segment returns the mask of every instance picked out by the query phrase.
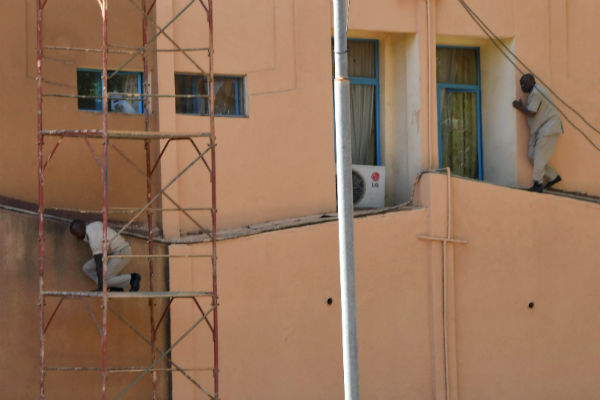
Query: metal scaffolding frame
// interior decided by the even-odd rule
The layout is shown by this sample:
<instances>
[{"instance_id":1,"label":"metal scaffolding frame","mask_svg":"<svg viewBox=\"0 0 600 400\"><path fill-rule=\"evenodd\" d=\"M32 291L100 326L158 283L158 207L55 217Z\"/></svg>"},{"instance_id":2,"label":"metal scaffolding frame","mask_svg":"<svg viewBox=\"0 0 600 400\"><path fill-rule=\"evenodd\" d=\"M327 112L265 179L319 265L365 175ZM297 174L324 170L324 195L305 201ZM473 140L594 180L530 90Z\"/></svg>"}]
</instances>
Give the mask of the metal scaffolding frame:
<instances>
[{"instance_id":1,"label":"metal scaffolding frame","mask_svg":"<svg viewBox=\"0 0 600 400\"><path fill-rule=\"evenodd\" d=\"M142 46L137 48L108 43L108 25L107 12L109 0L88 0L98 4L102 19L102 48L90 48L44 45L42 28L44 13L48 0L37 0L37 115L39 214L39 316L40 338L40 399L46 399L45 374L49 371L96 371L101 373L102 379L101 399L107 398L107 376L118 372L138 375L116 398L120 398L147 373L152 373L152 385L153 399L157 399L157 372L180 373L210 399L219 400L218 311L216 239L216 184L214 96L213 0L191 0L165 26L159 26L151 16L157 0L127 0L139 13L142 26ZM44 203L44 172L64 138L78 138L84 140L103 176L102 222L103 226L103 292L59 291L47 290L44 285L45 260ZM82 302L101 336L102 367L55 367L46 365L46 333L65 299L75 299ZM44 92L43 64L46 51L102 53L102 96L52 94ZM145 131L109 130L108 111L108 81L138 56L143 60L143 94L120 93L125 97L143 101ZM159 94L149 92L149 64L148 55L152 52L179 52L208 78L209 94L191 95ZM158 132L151 130L150 111L150 99L159 97L203 97L209 100L209 132L194 133ZM163 211L181 212L212 240L209 254L173 255L154 254L154 214ZM175 257L211 258L212 291L162 292L154 290L154 259ZM66 98L102 98L102 129L76 129L46 130L43 123L43 101L45 97ZM135 170L146 178L146 204L139 208L108 208L108 160L109 148L113 149ZM150 346L151 362L146 366L108 367L107 342L108 338L107 323L109 311ZM109 255L107 237L108 221L110 213L134 214L118 232L122 233L139 217L145 213L148 232L148 253L126 256ZM149 292L107 292L107 270L108 260L115 257L147 258L149 278ZM211 207L184 208L166 193L167 189L200 160L210 175ZM190 332L203 323L210 329L213 342L213 365L208 368L183 368L171 360L170 353ZM174 23L193 5L201 6L206 14L208 25L208 48L181 48L165 30ZM157 332L175 299L192 299L199 313L199 319L164 351L156 346ZM167 148L174 141L188 142L196 152L196 157L159 190L153 190L152 179ZM138 330L109 304L109 299L148 299L150 310L150 332L149 337ZM142 170L110 140L139 140L143 142L146 158L146 171ZM213 392L203 387L190 375L190 371L212 371L214 380ZM128 59L109 74L108 65L109 54L129 55ZM211 227L205 228L191 215L190 211L211 212ZM187 53L205 51L208 57L208 72ZM102 321L98 321L92 311L88 299L100 298L102 306ZM58 136L58 140L45 160L44 153L44 139ZM151 141L160 139L164 142L156 160L152 160ZM174 48L160 49L151 46L161 34ZM155 299L167 299L168 303L160 315L155 315ZM93 149L89 139L102 139L103 153L99 156ZM46 319L46 300L50 297L59 298L58 302ZM170 201L174 208L151 207L160 197ZM197 300L202 297L211 297L211 307L205 311ZM206 149L201 150L193 139L207 140ZM169 368L161 368L156 365L164 358L168 361ZM65 209L82 213L94 213L92 210Z\"/></svg>"}]
</instances>

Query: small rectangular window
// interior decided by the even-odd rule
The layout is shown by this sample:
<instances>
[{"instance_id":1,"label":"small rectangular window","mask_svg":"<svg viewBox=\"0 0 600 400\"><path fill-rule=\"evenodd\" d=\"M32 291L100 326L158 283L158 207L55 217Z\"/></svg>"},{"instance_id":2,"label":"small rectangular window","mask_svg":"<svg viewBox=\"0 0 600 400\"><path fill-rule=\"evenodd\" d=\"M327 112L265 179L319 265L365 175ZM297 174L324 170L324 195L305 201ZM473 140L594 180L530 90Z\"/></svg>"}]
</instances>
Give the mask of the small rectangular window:
<instances>
[{"instance_id":1,"label":"small rectangular window","mask_svg":"<svg viewBox=\"0 0 600 400\"><path fill-rule=\"evenodd\" d=\"M123 71L118 73L113 77L108 80L108 95L109 99L108 110L111 112L117 112L129 114L139 114L143 113L143 101L140 96L142 93L142 72L135 72ZM102 72L99 70L77 69L77 79L78 95L83 97L78 98L78 108L81 110L94 111L102 111ZM113 71L108 71L109 77Z\"/></svg>"},{"instance_id":2,"label":"small rectangular window","mask_svg":"<svg viewBox=\"0 0 600 400\"><path fill-rule=\"evenodd\" d=\"M208 96L209 92L208 77L201 75L175 74L175 91L176 95L188 96L176 98L176 113L202 115L204 116L209 115L209 101ZM243 77L215 76L214 89L215 87L215 115L222 116L241 116L245 115L245 102Z\"/></svg>"}]
</instances>

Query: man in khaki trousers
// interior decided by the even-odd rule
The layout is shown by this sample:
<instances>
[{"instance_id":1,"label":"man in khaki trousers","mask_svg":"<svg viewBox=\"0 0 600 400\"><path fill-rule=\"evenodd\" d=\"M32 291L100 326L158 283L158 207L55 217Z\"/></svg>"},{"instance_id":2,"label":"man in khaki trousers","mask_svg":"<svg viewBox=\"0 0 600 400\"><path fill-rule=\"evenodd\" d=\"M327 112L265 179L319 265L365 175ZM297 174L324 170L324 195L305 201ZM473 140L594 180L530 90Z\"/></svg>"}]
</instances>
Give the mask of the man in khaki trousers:
<instances>
[{"instance_id":1,"label":"man in khaki trousers","mask_svg":"<svg viewBox=\"0 0 600 400\"><path fill-rule=\"evenodd\" d=\"M109 259L107 265L107 285L109 291L123 291L128 288L132 291L138 291L140 287L141 276L135 272L130 274L119 274L130 261L131 249L129 244L111 228L107 228L108 250L108 255L113 255L118 257ZM103 226L102 222L93 222L89 224L77 219L71 222L70 227L70 231L75 237L88 243L92 252L93 258L84 263L83 267L83 271L90 279L96 283L96 291L102 291L103 287Z\"/></svg>"},{"instance_id":2,"label":"man in khaki trousers","mask_svg":"<svg viewBox=\"0 0 600 400\"><path fill-rule=\"evenodd\" d=\"M533 165L533 185L529 191L541 192L562 180L559 174L548 164L557 143L559 136L563 133L562 122L547 90L541 86L536 84L534 76L530 74L524 74L520 80L521 89L524 93L528 93L527 103L525 104L520 100L513 101L513 106L527 116L528 123L530 130L530 136L528 156ZM546 182L544 186L544 178L546 178Z\"/></svg>"}]
</instances>

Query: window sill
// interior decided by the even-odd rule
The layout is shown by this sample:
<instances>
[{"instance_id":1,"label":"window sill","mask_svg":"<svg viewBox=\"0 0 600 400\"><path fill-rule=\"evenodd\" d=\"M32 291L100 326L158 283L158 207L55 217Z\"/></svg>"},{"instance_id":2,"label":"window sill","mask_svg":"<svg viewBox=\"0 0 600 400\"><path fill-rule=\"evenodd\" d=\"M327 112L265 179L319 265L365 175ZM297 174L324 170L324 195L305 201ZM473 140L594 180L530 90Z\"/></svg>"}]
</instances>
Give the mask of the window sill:
<instances>
[{"instance_id":1,"label":"window sill","mask_svg":"<svg viewBox=\"0 0 600 400\"><path fill-rule=\"evenodd\" d=\"M226 118L241 119L245 119L249 118L249 115L215 115L215 118ZM204 117L208 119L209 115L203 115L188 113L176 113L177 116L181 115L193 117Z\"/></svg>"},{"instance_id":2,"label":"window sill","mask_svg":"<svg viewBox=\"0 0 600 400\"><path fill-rule=\"evenodd\" d=\"M142 116L145 114L143 113L127 113L116 111L109 111L108 114L111 115L121 115L138 116ZM92 113L102 114L103 111L99 110L92 110L78 109L79 112Z\"/></svg>"}]
</instances>

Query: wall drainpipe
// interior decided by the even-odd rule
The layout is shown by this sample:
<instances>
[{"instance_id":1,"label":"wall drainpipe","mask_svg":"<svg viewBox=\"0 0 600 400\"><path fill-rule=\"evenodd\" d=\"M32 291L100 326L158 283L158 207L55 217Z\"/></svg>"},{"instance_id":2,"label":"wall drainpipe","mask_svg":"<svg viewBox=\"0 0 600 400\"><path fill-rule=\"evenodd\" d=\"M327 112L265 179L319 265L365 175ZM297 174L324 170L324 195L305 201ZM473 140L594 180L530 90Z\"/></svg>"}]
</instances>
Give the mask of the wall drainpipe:
<instances>
[{"instance_id":1,"label":"wall drainpipe","mask_svg":"<svg viewBox=\"0 0 600 400\"><path fill-rule=\"evenodd\" d=\"M447 243L464 244L469 243L464 240L453 238L451 211L452 209L451 174L450 166L436 171L445 171L447 174L447 212L446 237L441 237L429 235L418 235L419 239L434 241L440 241L442 244L442 303L443 325L443 337L445 393L445 399L450 400L449 366L448 357L448 334L447 311Z\"/></svg>"},{"instance_id":2,"label":"wall drainpipe","mask_svg":"<svg viewBox=\"0 0 600 400\"><path fill-rule=\"evenodd\" d=\"M426 0L427 26L427 79L428 103L427 108L428 121L427 125L428 145L428 168L431 169L433 168L432 148L431 137L432 106L431 83L432 78L431 67L431 21L430 0Z\"/></svg>"}]
</instances>

